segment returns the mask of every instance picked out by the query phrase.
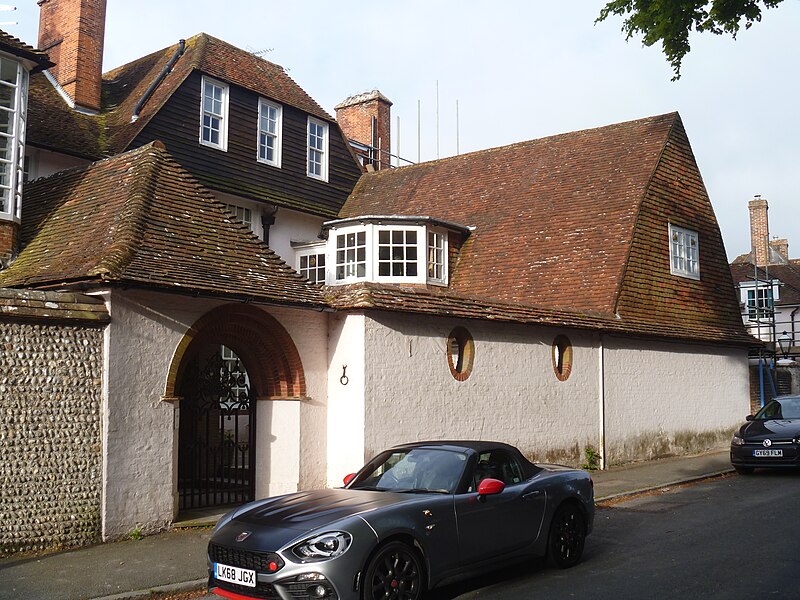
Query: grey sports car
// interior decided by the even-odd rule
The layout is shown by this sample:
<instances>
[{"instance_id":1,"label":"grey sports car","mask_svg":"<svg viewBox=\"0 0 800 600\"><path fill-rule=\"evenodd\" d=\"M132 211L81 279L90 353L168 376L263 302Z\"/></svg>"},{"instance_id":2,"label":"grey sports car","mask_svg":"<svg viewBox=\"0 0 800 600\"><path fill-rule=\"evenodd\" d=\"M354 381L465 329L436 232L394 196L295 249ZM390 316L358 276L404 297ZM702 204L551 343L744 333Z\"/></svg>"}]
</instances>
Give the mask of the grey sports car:
<instances>
[{"instance_id":1,"label":"grey sports car","mask_svg":"<svg viewBox=\"0 0 800 600\"><path fill-rule=\"evenodd\" d=\"M208 545L209 589L219 596L234 599L419 599L427 589L531 557L546 556L551 565L562 568L574 566L581 558L586 535L591 531L594 517L593 484L587 472L560 466L532 464L512 445L482 441L437 441L401 445L379 454L356 473L345 478L345 488L295 493L249 503L227 514L219 522Z\"/></svg>"}]
</instances>

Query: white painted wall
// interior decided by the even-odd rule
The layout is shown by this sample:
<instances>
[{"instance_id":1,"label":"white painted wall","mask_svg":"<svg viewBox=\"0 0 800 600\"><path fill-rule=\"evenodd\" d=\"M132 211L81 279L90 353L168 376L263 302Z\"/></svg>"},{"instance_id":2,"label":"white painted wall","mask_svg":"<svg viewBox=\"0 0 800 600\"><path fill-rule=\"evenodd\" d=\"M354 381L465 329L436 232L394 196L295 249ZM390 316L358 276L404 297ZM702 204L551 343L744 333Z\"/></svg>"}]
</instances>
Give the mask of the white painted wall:
<instances>
[{"instance_id":1,"label":"white painted wall","mask_svg":"<svg viewBox=\"0 0 800 600\"><path fill-rule=\"evenodd\" d=\"M156 530L172 521L176 513L177 449L179 416L172 403L163 401L169 366L179 343L190 327L208 311L220 305L218 301L147 292L115 291L111 294L111 322L107 330L104 412L104 482L103 535L105 540L123 536L140 524L145 531ZM282 324L294 341L304 366L308 398L280 401L259 401L257 428L257 458L256 493L260 496L297 490L302 479L304 485L317 485L325 479L325 442L327 371L327 315L318 311L263 308Z\"/></svg>"},{"instance_id":2,"label":"white painted wall","mask_svg":"<svg viewBox=\"0 0 800 600\"><path fill-rule=\"evenodd\" d=\"M749 381L746 349L612 337L605 338L606 436L606 454L611 464L647 459L682 452L699 452L727 443L732 433L749 411Z\"/></svg>"},{"instance_id":3,"label":"white painted wall","mask_svg":"<svg viewBox=\"0 0 800 600\"><path fill-rule=\"evenodd\" d=\"M347 474L357 471L365 461L364 441L365 437L365 365L368 356L365 352L365 327L367 320L363 314L331 314L329 319L330 329L328 344L329 365L328 374L327 487L339 487ZM370 362L381 357L369 356ZM341 378L346 372L346 379Z\"/></svg>"},{"instance_id":4,"label":"white painted wall","mask_svg":"<svg viewBox=\"0 0 800 600\"><path fill-rule=\"evenodd\" d=\"M28 146L26 149L26 157L29 162L29 180L32 180L49 176L57 172L76 167L88 165L90 161L83 159Z\"/></svg>"},{"instance_id":5,"label":"white painted wall","mask_svg":"<svg viewBox=\"0 0 800 600\"><path fill-rule=\"evenodd\" d=\"M335 484L362 451L362 460L393 444L423 439L493 439L514 444L534 460L577 464L585 460L584 447L601 448L601 417L609 464L708 450L724 444L749 407L746 349L604 336L601 368L601 339L598 334L541 327L372 313L344 319L332 337L331 418L329 431L345 432L346 445L329 444L329 484ZM466 326L475 340L475 361L471 377L459 383L449 373L446 355L446 337L456 325ZM566 334L573 344L573 369L567 382L559 381L553 372L551 354L552 342L557 334ZM348 363L349 387L363 380L363 406L357 390L349 390L349 397L333 388L342 363ZM360 338L363 321L364 374L353 369L353 356L361 353ZM350 349L347 361L337 353L337 343ZM357 436L363 409L363 438ZM336 453L348 456L345 462Z\"/></svg>"},{"instance_id":6,"label":"white painted wall","mask_svg":"<svg viewBox=\"0 0 800 600\"><path fill-rule=\"evenodd\" d=\"M484 322L384 314L370 316L366 323L366 354L369 358L366 375L365 450L368 455L394 444L424 439L480 439L502 441L516 445L528 456L540 461L573 461L587 443L596 444L598 433L598 363L592 335L579 332ZM461 383L450 375L446 353L447 336L458 325L466 327L474 337L475 355L472 375ZM554 337L565 332L573 344L574 366L571 376L564 382L557 380L552 365L551 350Z\"/></svg>"}]
</instances>

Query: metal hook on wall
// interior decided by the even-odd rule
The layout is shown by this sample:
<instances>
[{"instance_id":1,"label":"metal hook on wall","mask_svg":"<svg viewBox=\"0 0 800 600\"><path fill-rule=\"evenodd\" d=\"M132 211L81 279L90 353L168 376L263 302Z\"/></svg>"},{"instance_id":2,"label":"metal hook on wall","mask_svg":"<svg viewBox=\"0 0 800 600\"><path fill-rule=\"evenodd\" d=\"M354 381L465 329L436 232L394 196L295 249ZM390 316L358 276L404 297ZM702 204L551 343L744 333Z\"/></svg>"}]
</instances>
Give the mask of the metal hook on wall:
<instances>
[{"instance_id":1,"label":"metal hook on wall","mask_svg":"<svg viewBox=\"0 0 800 600\"><path fill-rule=\"evenodd\" d=\"M340 383L345 386L349 383L349 379L347 375L346 374L347 365L343 365L343 370L342 375L340 378Z\"/></svg>"}]
</instances>

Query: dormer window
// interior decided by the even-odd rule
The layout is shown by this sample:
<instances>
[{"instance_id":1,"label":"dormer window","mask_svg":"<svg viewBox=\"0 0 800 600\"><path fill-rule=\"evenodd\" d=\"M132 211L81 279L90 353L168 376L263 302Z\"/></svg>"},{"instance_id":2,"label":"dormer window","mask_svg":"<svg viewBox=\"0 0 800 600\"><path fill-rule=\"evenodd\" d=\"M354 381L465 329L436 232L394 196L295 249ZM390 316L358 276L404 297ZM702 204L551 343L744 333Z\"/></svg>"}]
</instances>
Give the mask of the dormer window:
<instances>
[{"instance_id":1,"label":"dormer window","mask_svg":"<svg viewBox=\"0 0 800 600\"><path fill-rule=\"evenodd\" d=\"M333 265L326 278L329 285L336 285L366 281L390 283L447 285L448 229L468 233L467 228L441 222L425 217L413 217L390 216L386 217L366 217L362 219L349 219L327 223L324 227L328 230L328 264Z\"/></svg>"},{"instance_id":2,"label":"dormer window","mask_svg":"<svg viewBox=\"0 0 800 600\"><path fill-rule=\"evenodd\" d=\"M280 168L281 145L282 111L281 106L261 99L259 104L258 161Z\"/></svg>"},{"instance_id":3,"label":"dormer window","mask_svg":"<svg viewBox=\"0 0 800 600\"><path fill-rule=\"evenodd\" d=\"M28 73L21 63L0 55L0 219L20 221L20 201L23 178L24 153Z\"/></svg>"},{"instance_id":4,"label":"dormer window","mask_svg":"<svg viewBox=\"0 0 800 600\"><path fill-rule=\"evenodd\" d=\"M669 224L669 231L671 254L670 272L674 275L700 280L699 265L699 241L697 232L679 227Z\"/></svg>"},{"instance_id":5,"label":"dormer window","mask_svg":"<svg viewBox=\"0 0 800 600\"><path fill-rule=\"evenodd\" d=\"M201 124L200 131L200 143L209 146L226 151L227 145L228 101L229 87L225 84L203 76L202 84Z\"/></svg>"},{"instance_id":6,"label":"dormer window","mask_svg":"<svg viewBox=\"0 0 800 600\"><path fill-rule=\"evenodd\" d=\"M308 117L307 134L307 176L324 181L328 181L328 124L312 117Z\"/></svg>"}]
</instances>

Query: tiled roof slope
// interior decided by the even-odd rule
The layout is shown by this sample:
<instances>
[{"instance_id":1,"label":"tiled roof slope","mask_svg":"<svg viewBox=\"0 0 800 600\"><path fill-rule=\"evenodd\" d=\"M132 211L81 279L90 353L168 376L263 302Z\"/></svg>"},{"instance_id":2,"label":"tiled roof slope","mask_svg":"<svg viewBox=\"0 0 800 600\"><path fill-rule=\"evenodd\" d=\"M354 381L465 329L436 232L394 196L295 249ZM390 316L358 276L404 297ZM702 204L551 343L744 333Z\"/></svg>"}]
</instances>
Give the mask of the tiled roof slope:
<instances>
[{"instance_id":1,"label":"tiled roof slope","mask_svg":"<svg viewBox=\"0 0 800 600\"><path fill-rule=\"evenodd\" d=\"M22 230L23 250L9 268L0 274L0 287L42 287L73 284L86 286L115 283L198 294L249 299L298 306L322 306L321 291L292 270L243 225L234 221L224 207L182 169L157 142L83 168L64 172L26 185L26 204Z\"/></svg>"},{"instance_id":2,"label":"tiled roof slope","mask_svg":"<svg viewBox=\"0 0 800 600\"><path fill-rule=\"evenodd\" d=\"M578 329L653 336L668 339L679 338L696 341L714 341L722 339L747 345L753 344L755 339L746 335L733 335L725 327L709 326L686 327L677 336L675 328L669 322L659 323L646 322L634 319L624 320L574 311L568 311L539 307L518 303L502 303L450 293L436 288L424 290L369 283L361 283L335 288L327 288L329 304L335 309L346 310L374 310L408 312L457 318L566 327Z\"/></svg>"},{"instance_id":3,"label":"tiled roof slope","mask_svg":"<svg viewBox=\"0 0 800 600\"><path fill-rule=\"evenodd\" d=\"M672 126L657 167L641 202L618 299L616 311L624 321L669 324L678 334L685 329L709 328L727 332L727 337L734 339L745 332L720 230L682 123L678 117ZM698 232L700 280L670 275L670 242L668 234L669 223Z\"/></svg>"},{"instance_id":4,"label":"tiled roof slope","mask_svg":"<svg viewBox=\"0 0 800 600\"><path fill-rule=\"evenodd\" d=\"M31 61L37 65L35 70L48 68L53 66L46 53L31 46L4 31L0 30L0 50Z\"/></svg>"},{"instance_id":5,"label":"tiled roof slope","mask_svg":"<svg viewBox=\"0 0 800 600\"><path fill-rule=\"evenodd\" d=\"M143 107L138 119L131 121L135 106L178 48L178 43L105 73L103 77L103 108L99 116L86 116L59 106L65 103L45 78L34 78L31 83L35 100L30 103L31 125L28 137L28 143L83 157L100 158L127 150L130 143L189 75L192 71L196 70L255 92L263 96L297 108L327 121L334 121L281 67L202 32L187 40L183 54ZM96 134L93 138L85 132L93 127Z\"/></svg>"},{"instance_id":6,"label":"tiled roof slope","mask_svg":"<svg viewBox=\"0 0 800 600\"><path fill-rule=\"evenodd\" d=\"M775 303L777 305L800 305L800 261L790 260L788 264L776 265L769 266L768 272L763 268L758 268L757 275L752 264L744 262L735 262L730 265L731 272L734 282L752 282L755 276L763 280L772 280L777 279L783 283L780 289L779 296Z\"/></svg>"},{"instance_id":7,"label":"tiled roof slope","mask_svg":"<svg viewBox=\"0 0 800 600\"><path fill-rule=\"evenodd\" d=\"M639 332L659 330L674 337L748 342L735 300L720 235L677 112L595 129L574 132L407 167L364 175L341 211L341 218L369 214L423 215L476 227L462 248L451 279L448 293L492 303L592 316L603 322L620 321L614 329ZM667 224L671 214L701 233L701 282L670 276Z\"/></svg>"}]
</instances>

